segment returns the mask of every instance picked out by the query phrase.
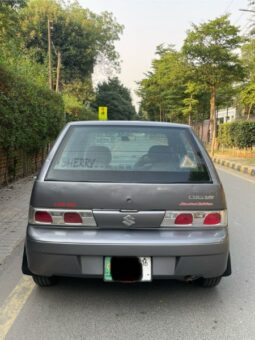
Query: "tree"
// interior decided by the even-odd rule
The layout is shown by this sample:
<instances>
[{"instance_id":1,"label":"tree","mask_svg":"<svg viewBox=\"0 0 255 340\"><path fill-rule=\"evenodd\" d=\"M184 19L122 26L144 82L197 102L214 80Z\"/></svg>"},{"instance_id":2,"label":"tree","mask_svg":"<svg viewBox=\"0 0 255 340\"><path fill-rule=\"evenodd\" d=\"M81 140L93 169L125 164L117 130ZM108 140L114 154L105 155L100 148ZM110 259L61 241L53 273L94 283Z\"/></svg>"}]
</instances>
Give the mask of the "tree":
<instances>
[{"instance_id":1,"label":"tree","mask_svg":"<svg viewBox=\"0 0 255 340\"><path fill-rule=\"evenodd\" d=\"M102 82L104 83L98 85L96 92L96 98L94 106L96 110L100 106L104 106L108 107L108 120L131 120L135 118L136 112L132 102L131 96L129 90L124 86L120 83L119 79L115 77L111 79L107 82Z\"/></svg>"},{"instance_id":2,"label":"tree","mask_svg":"<svg viewBox=\"0 0 255 340\"><path fill-rule=\"evenodd\" d=\"M62 93L63 93L63 97L65 109L66 117L67 121L78 120L93 120L97 118L96 110L91 107L91 103L95 102L95 93L92 86L92 82L90 78L83 81L78 80L64 85Z\"/></svg>"},{"instance_id":3,"label":"tree","mask_svg":"<svg viewBox=\"0 0 255 340\"><path fill-rule=\"evenodd\" d=\"M187 117L192 115L194 120L197 121L204 119L208 111L207 96L208 98L207 90L202 86L197 84L194 78L194 72L187 63L182 53L175 50L172 46L164 47L161 44L156 51L157 58L152 61L152 71L147 73L146 77L139 84L138 94L141 98L141 103L140 112L146 113L151 120L171 121L187 123Z\"/></svg>"},{"instance_id":4,"label":"tree","mask_svg":"<svg viewBox=\"0 0 255 340\"><path fill-rule=\"evenodd\" d=\"M233 84L224 84L224 85L219 87L217 91L216 100L216 104L217 110L223 108L230 107L236 103L236 97L238 94L240 90L240 86L236 84L235 83L233 87Z\"/></svg>"},{"instance_id":5,"label":"tree","mask_svg":"<svg viewBox=\"0 0 255 340\"><path fill-rule=\"evenodd\" d=\"M245 111L247 115L247 120L249 120L253 108L255 104L255 83L251 82L249 82L242 90L240 93L240 101L245 107Z\"/></svg>"},{"instance_id":6,"label":"tree","mask_svg":"<svg viewBox=\"0 0 255 340\"><path fill-rule=\"evenodd\" d=\"M156 54L157 58L152 61L152 71L147 73L146 76L139 84L138 94L141 98L141 109L146 110L151 120L167 121L173 121L180 120L182 116L182 110L185 87L185 79L187 75L187 68L182 55L171 46L165 47L161 45L157 47Z\"/></svg>"},{"instance_id":7,"label":"tree","mask_svg":"<svg viewBox=\"0 0 255 340\"><path fill-rule=\"evenodd\" d=\"M18 11L21 7L25 6L26 1L24 0L0 0L0 39L1 49L3 48L3 44L4 45L10 41L8 40L13 39L17 40L17 38L19 30L19 18Z\"/></svg>"},{"instance_id":8,"label":"tree","mask_svg":"<svg viewBox=\"0 0 255 340\"><path fill-rule=\"evenodd\" d=\"M252 81L255 81L255 38L251 36L242 47L241 51L242 53L242 60L245 67L247 71L247 75L249 79L252 79Z\"/></svg>"},{"instance_id":9,"label":"tree","mask_svg":"<svg viewBox=\"0 0 255 340\"><path fill-rule=\"evenodd\" d=\"M15 8L19 8L25 6L26 2L26 0L0 0L0 6L7 6L13 9Z\"/></svg>"},{"instance_id":10,"label":"tree","mask_svg":"<svg viewBox=\"0 0 255 340\"><path fill-rule=\"evenodd\" d=\"M241 87L241 88L239 96L239 100L240 104L244 106L244 110L246 115L247 115L247 119L248 121L255 105L255 40L253 36L254 32L253 33L250 39L243 45L242 50L242 61L247 71L247 81Z\"/></svg>"},{"instance_id":11,"label":"tree","mask_svg":"<svg viewBox=\"0 0 255 340\"><path fill-rule=\"evenodd\" d=\"M186 86L185 94L186 94L189 96L183 100L183 102L185 106L182 111L186 115L184 116L188 116L188 124L191 125L191 120L192 114L194 114L196 112L197 108L199 102L195 97L199 90L199 88L197 84L193 82L188 82Z\"/></svg>"},{"instance_id":12,"label":"tree","mask_svg":"<svg viewBox=\"0 0 255 340\"><path fill-rule=\"evenodd\" d=\"M212 153L213 155L216 139L216 129L217 125L216 116L216 96L219 87L228 84L232 84L233 82L242 80L244 73L238 54L237 49L241 46L242 40L237 27L231 24L227 15L225 15L208 22L197 25L193 24L192 28L188 33L184 43L183 50L188 62L196 72L197 80L206 86L210 92L210 121L212 140Z\"/></svg>"},{"instance_id":13,"label":"tree","mask_svg":"<svg viewBox=\"0 0 255 340\"><path fill-rule=\"evenodd\" d=\"M98 15L80 6L75 0L64 4L56 0L29 0L26 7L21 12L21 33L25 42L25 46L34 52L34 56L37 62L42 63L46 63L48 50L48 32L47 23L49 19L52 27L51 33L53 46L52 62L55 70L57 63L57 52L61 51L62 79L65 84L78 79L82 81L91 75L99 57L103 56L113 64L118 63L118 54L115 49L115 41L119 39L123 27L116 22L111 13L105 12Z\"/></svg>"}]
</instances>

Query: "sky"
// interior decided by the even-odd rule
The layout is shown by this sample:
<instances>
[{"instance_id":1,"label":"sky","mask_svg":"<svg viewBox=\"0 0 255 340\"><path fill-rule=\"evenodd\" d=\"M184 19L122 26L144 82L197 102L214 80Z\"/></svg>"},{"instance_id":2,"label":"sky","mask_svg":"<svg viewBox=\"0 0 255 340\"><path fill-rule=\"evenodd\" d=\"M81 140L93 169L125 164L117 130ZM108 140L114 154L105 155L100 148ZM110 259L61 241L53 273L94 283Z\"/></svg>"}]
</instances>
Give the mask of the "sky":
<instances>
[{"instance_id":1,"label":"sky","mask_svg":"<svg viewBox=\"0 0 255 340\"><path fill-rule=\"evenodd\" d=\"M177 49L181 48L187 32L192 23L198 24L213 19L226 13L230 13L231 22L240 27L242 33L247 33L252 13L242 12L238 9L243 9L248 7L248 0L79 0L79 3L84 7L98 14L104 11L112 12L118 23L123 24L125 27L120 39L116 44L116 48L120 55L121 65L121 73L117 75L124 85L130 89L134 104L138 107L139 99L135 93L137 86L136 82L142 80L146 72L150 70L151 62L155 55L156 46L163 43L168 44L173 44ZM94 80L96 82L104 80L105 76L102 75L100 69L95 69Z\"/></svg>"}]
</instances>

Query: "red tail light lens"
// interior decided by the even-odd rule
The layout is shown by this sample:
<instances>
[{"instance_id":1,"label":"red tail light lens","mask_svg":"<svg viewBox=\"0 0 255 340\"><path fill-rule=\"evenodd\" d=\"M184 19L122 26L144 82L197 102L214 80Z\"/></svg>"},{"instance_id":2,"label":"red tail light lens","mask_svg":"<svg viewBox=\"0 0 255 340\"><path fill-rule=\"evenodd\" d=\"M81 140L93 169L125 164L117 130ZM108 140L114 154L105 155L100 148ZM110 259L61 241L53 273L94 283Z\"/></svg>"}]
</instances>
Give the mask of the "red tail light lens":
<instances>
[{"instance_id":1,"label":"red tail light lens","mask_svg":"<svg viewBox=\"0 0 255 340\"><path fill-rule=\"evenodd\" d=\"M207 225L216 225L220 223L221 223L221 215L218 213L210 213L205 217L204 222L204 224Z\"/></svg>"},{"instance_id":2,"label":"red tail light lens","mask_svg":"<svg viewBox=\"0 0 255 340\"><path fill-rule=\"evenodd\" d=\"M45 223L51 223L53 222L52 217L49 212L43 211L36 211L35 214L35 220L36 222Z\"/></svg>"},{"instance_id":3,"label":"red tail light lens","mask_svg":"<svg viewBox=\"0 0 255 340\"><path fill-rule=\"evenodd\" d=\"M76 223L74 224L80 223L80 224L82 223L82 219L79 213L74 212L70 212L68 213L64 213L64 222L67 223Z\"/></svg>"},{"instance_id":4,"label":"red tail light lens","mask_svg":"<svg viewBox=\"0 0 255 340\"><path fill-rule=\"evenodd\" d=\"M193 220L193 218L192 214L188 213L182 213L177 216L175 220L175 224L180 225L185 225L192 224Z\"/></svg>"}]
</instances>

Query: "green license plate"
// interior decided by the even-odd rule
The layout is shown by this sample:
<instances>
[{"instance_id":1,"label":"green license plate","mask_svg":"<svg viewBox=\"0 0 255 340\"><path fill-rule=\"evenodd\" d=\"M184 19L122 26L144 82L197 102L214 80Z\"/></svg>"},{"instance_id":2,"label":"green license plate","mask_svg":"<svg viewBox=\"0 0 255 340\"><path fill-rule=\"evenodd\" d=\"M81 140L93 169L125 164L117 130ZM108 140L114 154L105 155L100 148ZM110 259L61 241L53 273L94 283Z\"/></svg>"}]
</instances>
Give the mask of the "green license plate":
<instances>
[{"instance_id":1,"label":"green license plate","mask_svg":"<svg viewBox=\"0 0 255 340\"><path fill-rule=\"evenodd\" d=\"M142 267L142 276L140 280L138 281L142 282L151 281L152 279L152 273L151 257L138 257ZM104 260L104 281L108 282L112 282L114 281L112 277L111 270L111 261L112 257L105 257Z\"/></svg>"}]
</instances>

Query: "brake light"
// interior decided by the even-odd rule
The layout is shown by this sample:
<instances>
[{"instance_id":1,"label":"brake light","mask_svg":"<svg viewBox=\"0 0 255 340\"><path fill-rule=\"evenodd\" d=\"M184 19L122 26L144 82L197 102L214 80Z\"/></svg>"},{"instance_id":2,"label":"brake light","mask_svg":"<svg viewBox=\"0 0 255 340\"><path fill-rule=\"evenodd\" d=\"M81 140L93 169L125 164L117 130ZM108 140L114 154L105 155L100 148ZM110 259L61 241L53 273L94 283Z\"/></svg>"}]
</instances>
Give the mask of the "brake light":
<instances>
[{"instance_id":1,"label":"brake light","mask_svg":"<svg viewBox=\"0 0 255 340\"><path fill-rule=\"evenodd\" d=\"M175 219L175 224L180 225L185 225L192 224L193 220L193 215L190 213L184 213L177 215L177 217Z\"/></svg>"},{"instance_id":2,"label":"brake light","mask_svg":"<svg viewBox=\"0 0 255 340\"><path fill-rule=\"evenodd\" d=\"M68 213L64 213L64 222L67 223L73 223L78 224L76 223L82 224L82 219L79 213L73 212L66 212Z\"/></svg>"},{"instance_id":3,"label":"brake light","mask_svg":"<svg viewBox=\"0 0 255 340\"><path fill-rule=\"evenodd\" d=\"M29 215L29 224L45 224L57 226L66 226L70 227L72 225L82 227L97 227L97 225L92 210L81 210L83 209L76 210L58 209L54 209L34 208L30 206Z\"/></svg>"},{"instance_id":4,"label":"brake light","mask_svg":"<svg viewBox=\"0 0 255 340\"><path fill-rule=\"evenodd\" d=\"M221 223L221 215L218 213L210 213L205 217L204 221L204 225L216 225L220 223Z\"/></svg>"},{"instance_id":5,"label":"brake light","mask_svg":"<svg viewBox=\"0 0 255 340\"><path fill-rule=\"evenodd\" d=\"M51 214L46 211L36 211L35 214L35 220L36 222L45 223L49 223L51 224L53 222Z\"/></svg>"},{"instance_id":6,"label":"brake light","mask_svg":"<svg viewBox=\"0 0 255 340\"><path fill-rule=\"evenodd\" d=\"M183 211L166 211L163 219L160 226L163 227L190 227L194 228L210 226L225 227L228 225L227 220L227 210L213 211L206 211L202 210L198 211L197 210L191 211L187 211L181 210Z\"/></svg>"}]
</instances>

